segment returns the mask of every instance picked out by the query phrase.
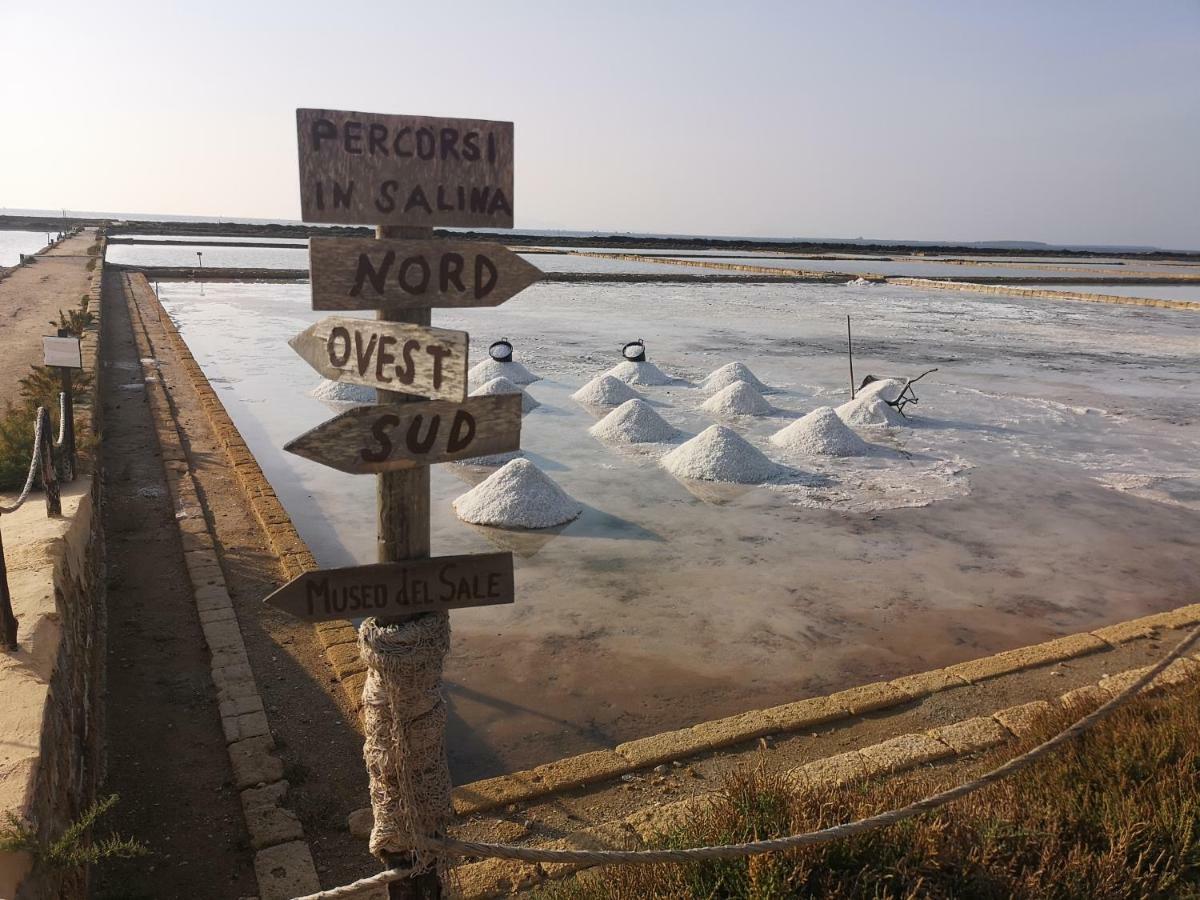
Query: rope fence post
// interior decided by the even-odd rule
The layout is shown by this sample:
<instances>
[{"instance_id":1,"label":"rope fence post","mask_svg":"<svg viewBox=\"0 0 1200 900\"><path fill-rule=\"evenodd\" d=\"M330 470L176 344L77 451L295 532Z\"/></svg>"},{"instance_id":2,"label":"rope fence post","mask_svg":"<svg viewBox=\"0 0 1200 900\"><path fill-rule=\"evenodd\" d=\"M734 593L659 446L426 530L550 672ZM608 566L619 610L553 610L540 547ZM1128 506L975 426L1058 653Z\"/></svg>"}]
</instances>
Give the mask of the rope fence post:
<instances>
[{"instance_id":1,"label":"rope fence post","mask_svg":"<svg viewBox=\"0 0 1200 900\"><path fill-rule=\"evenodd\" d=\"M61 452L62 480L69 483L75 481L77 464L76 453L73 401L73 369L65 366L58 367L61 380L63 397L60 406L62 441ZM66 329L58 329L58 337L69 337L71 333Z\"/></svg>"},{"instance_id":2,"label":"rope fence post","mask_svg":"<svg viewBox=\"0 0 1200 900\"><path fill-rule=\"evenodd\" d=\"M37 429L41 436L40 444L41 456L40 476L45 496L47 517L61 517L61 503L59 485L53 455L53 439L51 433L51 423L49 413L43 408L38 409Z\"/></svg>"}]
</instances>

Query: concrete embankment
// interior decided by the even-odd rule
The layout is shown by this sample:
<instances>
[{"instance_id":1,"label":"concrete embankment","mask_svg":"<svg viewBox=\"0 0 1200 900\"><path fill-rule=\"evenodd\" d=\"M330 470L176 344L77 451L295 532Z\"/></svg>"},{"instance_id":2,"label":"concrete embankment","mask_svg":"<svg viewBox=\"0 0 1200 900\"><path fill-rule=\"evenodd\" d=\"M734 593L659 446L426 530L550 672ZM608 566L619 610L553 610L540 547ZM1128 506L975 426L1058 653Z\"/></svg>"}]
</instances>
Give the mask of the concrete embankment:
<instances>
[{"instance_id":1,"label":"concrete embankment","mask_svg":"<svg viewBox=\"0 0 1200 900\"><path fill-rule=\"evenodd\" d=\"M17 512L0 517L9 587L18 624L18 651L0 651L0 797L0 815L11 813L29 825L42 843L58 837L93 800L104 769L103 726L106 626L105 538L100 521L104 498L102 480L93 476L94 460L87 451L99 430L96 380L91 391L77 396L76 433L82 451L77 480L62 486L62 517L48 518L43 496L35 491ZM47 329L48 310L76 306L85 294L95 321L85 329L82 341L84 371L96 376L99 350L103 237L90 230L68 240L0 284L0 308L18 310L26 326L6 328L2 341L8 359L6 389L15 393L15 379L41 358L41 336ZM0 853L0 897L31 898L87 895L86 870L34 870L27 853ZM0 497L0 504L11 505L14 496ZM88 249L98 244L99 252L89 255Z\"/></svg>"},{"instance_id":2,"label":"concrete embankment","mask_svg":"<svg viewBox=\"0 0 1200 900\"><path fill-rule=\"evenodd\" d=\"M923 289L964 291L996 295L1067 301L1072 301L1183 310L1200 311L1200 302L1137 297L1068 291L1063 291L1004 286L968 282L899 277L887 278L887 283L908 286Z\"/></svg>"}]
</instances>

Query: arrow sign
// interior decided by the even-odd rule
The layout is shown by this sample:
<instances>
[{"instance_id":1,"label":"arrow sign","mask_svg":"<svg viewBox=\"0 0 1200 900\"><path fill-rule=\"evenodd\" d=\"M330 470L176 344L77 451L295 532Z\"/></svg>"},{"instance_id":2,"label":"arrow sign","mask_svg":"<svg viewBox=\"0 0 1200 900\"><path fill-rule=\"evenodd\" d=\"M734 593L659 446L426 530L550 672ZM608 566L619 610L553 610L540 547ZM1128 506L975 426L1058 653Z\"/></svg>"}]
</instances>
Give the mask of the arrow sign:
<instances>
[{"instance_id":1,"label":"arrow sign","mask_svg":"<svg viewBox=\"0 0 1200 900\"><path fill-rule=\"evenodd\" d=\"M344 472L355 474L379 473L518 450L520 446L521 394L469 397L461 404L442 401L428 401L389 405L356 407L321 424L285 445L285 450Z\"/></svg>"},{"instance_id":2,"label":"arrow sign","mask_svg":"<svg viewBox=\"0 0 1200 900\"><path fill-rule=\"evenodd\" d=\"M313 325L289 340L289 345L318 372L327 379L426 397L459 402L466 398L469 336L466 332L332 315Z\"/></svg>"},{"instance_id":3,"label":"arrow sign","mask_svg":"<svg viewBox=\"0 0 1200 900\"><path fill-rule=\"evenodd\" d=\"M264 602L304 620L319 621L376 616L389 616L514 603L515 596L512 553L491 553L487 554L455 556L311 571L302 574L267 597Z\"/></svg>"},{"instance_id":4,"label":"arrow sign","mask_svg":"<svg viewBox=\"0 0 1200 900\"><path fill-rule=\"evenodd\" d=\"M382 240L366 238L310 238L309 252L313 310L326 310L427 308L496 307L542 278L543 272L499 243L456 240Z\"/></svg>"}]
</instances>

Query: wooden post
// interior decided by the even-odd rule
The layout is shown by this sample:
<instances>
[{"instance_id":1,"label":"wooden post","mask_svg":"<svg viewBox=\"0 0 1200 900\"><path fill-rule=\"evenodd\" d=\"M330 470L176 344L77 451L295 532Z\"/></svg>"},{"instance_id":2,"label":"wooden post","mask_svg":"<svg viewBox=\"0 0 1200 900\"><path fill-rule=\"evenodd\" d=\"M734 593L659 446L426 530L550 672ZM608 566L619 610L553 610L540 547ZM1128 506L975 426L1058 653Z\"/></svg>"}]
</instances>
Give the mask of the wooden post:
<instances>
[{"instance_id":1,"label":"wooden post","mask_svg":"<svg viewBox=\"0 0 1200 900\"><path fill-rule=\"evenodd\" d=\"M49 414L44 408L40 408L38 426L42 434L40 475L46 498L47 517L56 517L61 516L61 504L58 480L53 457L53 439L52 426Z\"/></svg>"},{"instance_id":2,"label":"wooden post","mask_svg":"<svg viewBox=\"0 0 1200 900\"><path fill-rule=\"evenodd\" d=\"M853 365L851 327L851 318L849 314L847 316L847 330L848 352L850 381L851 395L851 400L855 399L856 393Z\"/></svg>"},{"instance_id":3,"label":"wooden post","mask_svg":"<svg viewBox=\"0 0 1200 900\"><path fill-rule=\"evenodd\" d=\"M420 466L415 468L381 473L377 477L377 561L383 563L430 557L431 552L430 525L430 466ZM439 873L435 870L390 883L388 889L389 900L439 900L442 896ZM378 320L430 326L432 309L424 307L393 311L381 307L376 314ZM433 228L397 226L376 226L377 239L432 239ZM379 404L421 401L425 398L391 391L377 390ZM412 853L386 854L383 861L389 868L410 866L413 861ZM379 625L399 625L415 617L409 616L377 617ZM426 612L417 615L448 615L444 612Z\"/></svg>"},{"instance_id":4,"label":"wooden post","mask_svg":"<svg viewBox=\"0 0 1200 900\"><path fill-rule=\"evenodd\" d=\"M17 638L17 623L12 606L3 547L2 533L0 535L0 641L6 649L11 651L18 649Z\"/></svg>"},{"instance_id":5,"label":"wooden post","mask_svg":"<svg viewBox=\"0 0 1200 900\"><path fill-rule=\"evenodd\" d=\"M62 480L66 482L74 482L76 475L76 455L73 400L73 370L68 367L58 367L64 396L63 407L61 411L63 418L63 444L61 453L62 469ZM58 337L66 337L70 336L66 329L59 329Z\"/></svg>"}]
</instances>

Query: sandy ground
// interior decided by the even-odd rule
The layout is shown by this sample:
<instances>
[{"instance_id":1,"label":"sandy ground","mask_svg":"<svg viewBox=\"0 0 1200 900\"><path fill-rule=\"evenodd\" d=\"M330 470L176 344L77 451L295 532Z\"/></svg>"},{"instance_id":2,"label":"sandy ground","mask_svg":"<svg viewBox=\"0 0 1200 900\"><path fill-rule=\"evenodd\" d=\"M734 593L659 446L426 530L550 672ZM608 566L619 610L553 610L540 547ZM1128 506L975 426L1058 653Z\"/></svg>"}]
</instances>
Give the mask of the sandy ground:
<instances>
[{"instance_id":1,"label":"sandy ground","mask_svg":"<svg viewBox=\"0 0 1200 900\"><path fill-rule=\"evenodd\" d=\"M475 359L497 335L514 339L520 358L545 377L529 390L543 405L525 418L522 442L530 458L586 506L579 521L550 533L514 534L465 526L450 511L450 502L485 473L437 466L432 479L435 553L479 552L503 546L518 553L518 600L514 607L456 613L449 681L452 772L459 783L709 718L942 665L1190 602L1200 578L1200 484L1197 470L1200 406L1191 392L1200 344L1200 317L1182 313L938 295L905 289L759 285L547 285L537 286L495 311L438 311L435 324L472 331ZM658 467L654 453L625 453L601 444L585 432L597 415L570 400L570 392L613 363L623 341L643 336L655 361L687 383L645 391L660 413L690 436L711 423L694 382L722 363L742 359L779 392L770 396L778 415L730 423L769 454L768 435L812 407L845 400L844 327L846 312L855 316L857 376L942 370L922 382L915 426L869 437L894 452L867 465L797 464L830 480L825 496L793 486L715 491L678 482ZM298 526L324 566L368 560L373 549L373 479L344 476L281 452L282 443L332 414L305 394L317 379L284 343L313 319L304 285L207 285L163 284L164 300Z\"/></svg>"},{"instance_id":2,"label":"sandy ground","mask_svg":"<svg viewBox=\"0 0 1200 900\"><path fill-rule=\"evenodd\" d=\"M42 363L43 355L40 336L55 334L50 322L58 319L58 311L78 302L88 291L87 248L95 242L95 230L85 230L37 258L36 262L16 269L0 282L0 405L16 397L19 379L27 374L31 365Z\"/></svg>"}]
</instances>

